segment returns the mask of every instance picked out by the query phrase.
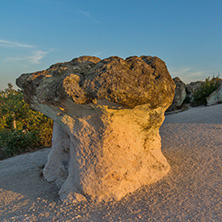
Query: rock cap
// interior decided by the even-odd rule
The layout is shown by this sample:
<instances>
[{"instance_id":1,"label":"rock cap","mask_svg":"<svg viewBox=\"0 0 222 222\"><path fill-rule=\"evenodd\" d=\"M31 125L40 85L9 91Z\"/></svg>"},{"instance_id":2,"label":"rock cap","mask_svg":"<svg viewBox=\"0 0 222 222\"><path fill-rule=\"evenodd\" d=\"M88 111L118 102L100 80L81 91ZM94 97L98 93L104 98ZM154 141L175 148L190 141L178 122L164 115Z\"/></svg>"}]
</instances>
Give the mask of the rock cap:
<instances>
[{"instance_id":1,"label":"rock cap","mask_svg":"<svg viewBox=\"0 0 222 222\"><path fill-rule=\"evenodd\" d=\"M121 105L127 108L133 108L138 105L149 104L153 108L160 106L164 107L168 107L171 103L173 99L175 85L170 75L164 62L157 57L145 56L138 57L136 56L129 57L125 59L115 56L110 57L102 60L97 57L87 56L83 56L74 59L69 62L59 63L52 65L48 69L28 74L21 75L16 81L17 85L24 90L25 100L30 104L34 103L33 98L37 99L38 103L49 104L47 103L55 104L64 99L68 98L77 104L87 104L99 99L104 99Z\"/></svg>"}]
</instances>

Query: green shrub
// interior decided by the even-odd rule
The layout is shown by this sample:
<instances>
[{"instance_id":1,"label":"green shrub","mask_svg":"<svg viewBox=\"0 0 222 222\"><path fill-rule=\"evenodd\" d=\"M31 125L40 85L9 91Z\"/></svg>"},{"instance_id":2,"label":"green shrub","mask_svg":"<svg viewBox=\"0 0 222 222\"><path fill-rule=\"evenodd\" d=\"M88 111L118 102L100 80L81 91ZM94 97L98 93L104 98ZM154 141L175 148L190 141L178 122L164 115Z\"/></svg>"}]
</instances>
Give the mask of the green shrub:
<instances>
[{"instance_id":1,"label":"green shrub","mask_svg":"<svg viewBox=\"0 0 222 222\"><path fill-rule=\"evenodd\" d=\"M24 102L23 98L23 94L21 91L13 89L12 85L8 83L8 88L4 90L0 90L0 159L9 157L11 156L29 151L36 150L37 147L51 146L51 142L53 121L41 113L34 111L29 108L28 104Z\"/></svg>"},{"instance_id":2,"label":"green shrub","mask_svg":"<svg viewBox=\"0 0 222 222\"><path fill-rule=\"evenodd\" d=\"M206 78L204 82L203 83L200 88L193 93L193 105L204 105L208 102L206 100L209 95L213 92L218 89L221 83L221 80L218 75L217 77L212 77L210 80L210 77Z\"/></svg>"},{"instance_id":3,"label":"green shrub","mask_svg":"<svg viewBox=\"0 0 222 222\"><path fill-rule=\"evenodd\" d=\"M0 130L0 144L1 150L0 155L0 159L2 159L6 157L13 156L17 154L19 154L30 151L36 146L38 145L38 140L37 136L35 132L28 132L19 130L17 131L11 131L7 129L2 129L4 130Z\"/></svg>"}]
</instances>

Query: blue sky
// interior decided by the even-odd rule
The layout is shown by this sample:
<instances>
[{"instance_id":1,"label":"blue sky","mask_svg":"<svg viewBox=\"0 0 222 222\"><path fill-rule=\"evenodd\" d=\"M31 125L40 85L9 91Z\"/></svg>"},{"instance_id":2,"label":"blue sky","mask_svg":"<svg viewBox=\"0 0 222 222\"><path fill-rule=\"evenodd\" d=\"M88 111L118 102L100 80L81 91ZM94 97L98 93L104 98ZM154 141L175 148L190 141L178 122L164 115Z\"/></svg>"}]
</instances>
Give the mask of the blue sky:
<instances>
[{"instance_id":1,"label":"blue sky","mask_svg":"<svg viewBox=\"0 0 222 222\"><path fill-rule=\"evenodd\" d=\"M216 0L114 0L110 1L105 0L12 0L0 0L0 89L6 88L9 81L15 86L15 79L21 74L45 69L54 63L67 61L83 55L91 55L103 58L115 55L125 58L134 55L146 55L157 56L165 61L172 77L178 76L187 83L222 73L222 0Z\"/></svg>"}]
</instances>

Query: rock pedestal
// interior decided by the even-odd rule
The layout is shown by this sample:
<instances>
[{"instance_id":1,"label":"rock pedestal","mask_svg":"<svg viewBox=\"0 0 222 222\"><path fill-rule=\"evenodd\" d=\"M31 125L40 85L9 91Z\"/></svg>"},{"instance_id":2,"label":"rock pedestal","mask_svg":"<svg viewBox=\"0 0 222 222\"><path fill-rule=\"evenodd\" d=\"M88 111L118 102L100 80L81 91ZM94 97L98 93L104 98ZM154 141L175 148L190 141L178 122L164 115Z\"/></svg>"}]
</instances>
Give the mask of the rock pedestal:
<instances>
[{"instance_id":1,"label":"rock pedestal","mask_svg":"<svg viewBox=\"0 0 222 222\"><path fill-rule=\"evenodd\" d=\"M45 178L49 181L55 181L60 189L59 193L61 198L78 201L89 199L100 201L118 200L127 194L134 191L142 185L153 183L166 175L170 167L161 151L161 139L159 135L159 129L164 119L164 113L173 100L175 86L163 61L156 57L145 56L139 57L130 57L125 60L118 57L112 57L102 60L97 57L78 57L67 63L56 64L44 71L28 74L24 74L17 79L17 85L24 90L25 99L33 109L40 111L54 120L52 147L48 160L43 172Z\"/></svg>"}]
</instances>

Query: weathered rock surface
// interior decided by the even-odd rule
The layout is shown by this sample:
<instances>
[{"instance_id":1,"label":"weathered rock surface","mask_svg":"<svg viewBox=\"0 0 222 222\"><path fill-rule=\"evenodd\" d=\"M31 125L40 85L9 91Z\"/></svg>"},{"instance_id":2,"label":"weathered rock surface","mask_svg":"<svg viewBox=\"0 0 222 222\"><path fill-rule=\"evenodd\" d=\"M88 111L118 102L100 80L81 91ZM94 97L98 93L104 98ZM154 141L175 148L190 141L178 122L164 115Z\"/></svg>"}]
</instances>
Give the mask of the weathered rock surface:
<instances>
[{"instance_id":1,"label":"weathered rock surface","mask_svg":"<svg viewBox=\"0 0 222 222\"><path fill-rule=\"evenodd\" d=\"M174 104L178 107L181 106L184 101L186 97L186 89L185 85L181 80L179 77L176 77L173 79L176 85L174 100Z\"/></svg>"},{"instance_id":2,"label":"weathered rock surface","mask_svg":"<svg viewBox=\"0 0 222 222\"><path fill-rule=\"evenodd\" d=\"M202 87L203 81L197 81L195 82L191 82L191 83L186 85L186 90L188 98L188 101L192 103L193 101L193 94L196 90L200 89L201 85Z\"/></svg>"},{"instance_id":3,"label":"weathered rock surface","mask_svg":"<svg viewBox=\"0 0 222 222\"><path fill-rule=\"evenodd\" d=\"M175 95L173 101L173 102L170 107L169 107L167 111L170 111L180 108L186 98L186 87L184 83L183 83L179 77L174 77L176 78L173 78L174 83L175 81L176 86L175 91Z\"/></svg>"},{"instance_id":4,"label":"weathered rock surface","mask_svg":"<svg viewBox=\"0 0 222 222\"><path fill-rule=\"evenodd\" d=\"M220 85L220 87L212 93L211 93L207 99L207 104L208 106L217 104L222 102L222 85Z\"/></svg>"},{"instance_id":5,"label":"weathered rock surface","mask_svg":"<svg viewBox=\"0 0 222 222\"><path fill-rule=\"evenodd\" d=\"M164 112L173 101L175 85L169 74L165 63L157 57L143 56L124 59L117 57L112 57L102 60L96 57L83 56L69 62L52 65L48 70L22 75L17 79L17 85L24 90L25 100L29 103L30 107L45 114L54 120L53 145L44 170L44 177L49 181L55 181L60 188L59 194L62 199L68 199L79 201L86 199L93 199L100 201L118 200L143 185L152 183L166 175L170 167L161 151L161 139L159 135L159 129L164 119Z\"/></svg>"}]
</instances>

